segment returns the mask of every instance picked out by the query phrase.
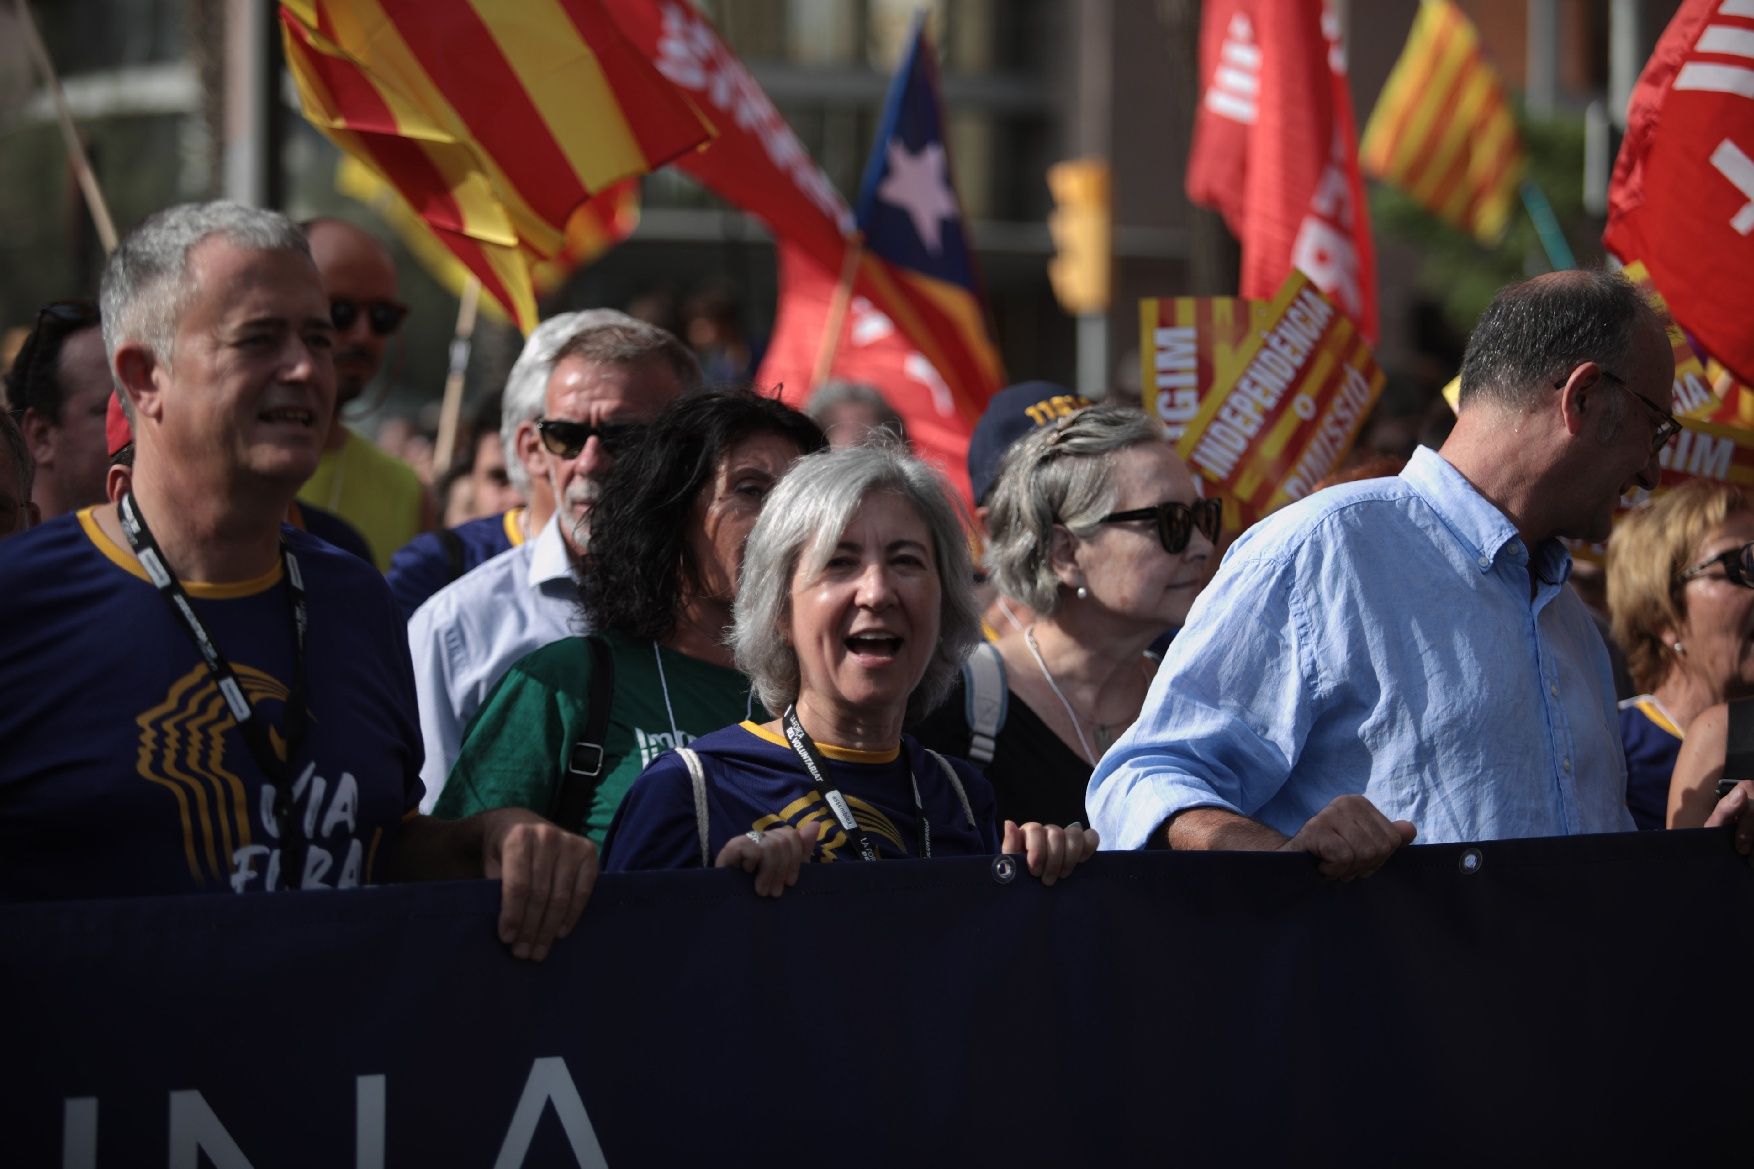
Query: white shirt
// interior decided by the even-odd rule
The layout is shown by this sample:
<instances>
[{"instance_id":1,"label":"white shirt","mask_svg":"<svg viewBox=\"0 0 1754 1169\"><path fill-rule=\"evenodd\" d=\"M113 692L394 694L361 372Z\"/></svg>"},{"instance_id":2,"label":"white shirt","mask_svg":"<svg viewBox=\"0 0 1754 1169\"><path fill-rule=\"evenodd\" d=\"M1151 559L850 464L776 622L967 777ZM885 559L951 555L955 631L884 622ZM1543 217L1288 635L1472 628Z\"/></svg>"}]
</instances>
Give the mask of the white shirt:
<instances>
[{"instance_id":1,"label":"white shirt","mask_svg":"<svg viewBox=\"0 0 1754 1169\"><path fill-rule=\"evenodd\" d=\"M535 539L495 556L436 593L415 612L408 625L425 756L420 772L426 789L419 808L430 815L458 753L468 724L505 672L520 659L550 643L586 631L578 607L577 586L557 518L552 516Z\"/></svg>"}]
</instances>

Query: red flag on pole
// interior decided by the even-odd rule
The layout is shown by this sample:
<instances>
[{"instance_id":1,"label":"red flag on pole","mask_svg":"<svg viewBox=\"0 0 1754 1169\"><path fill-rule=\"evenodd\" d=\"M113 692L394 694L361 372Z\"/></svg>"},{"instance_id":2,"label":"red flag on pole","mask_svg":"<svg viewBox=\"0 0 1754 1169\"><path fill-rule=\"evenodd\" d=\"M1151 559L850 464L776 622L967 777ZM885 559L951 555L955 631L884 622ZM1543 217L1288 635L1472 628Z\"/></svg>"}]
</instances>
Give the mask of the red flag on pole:
<instances>
[{"instance_id":1,"label":"red flag on pole","mask_svg":"<svg viewBox=\"0 0 1754 1169\"><path fill-rule=\"evenodd\" d=\"M1202 95L1186 182L1189 199L1220 212L1243 247L1241 296L1270 301L1292 269L1301 270L1374 340L1378 331L1373 247L1357 158L1357 141L1338 20L1331 8L1299 0L1207 0L1202 27Z\"/></svg>"},{"instance_id":2,"label":"red flag on pole","mask_svg":"<svg viewBox=\"0 0 1754 1169\"><path fill-rule=\"evenodd\" d=\"M1678 322L1741 382L1754 382L1754 314L1749 310L1748 272L1754 269L1754 4L1747 0L1686 0L1670 23L1640 77L1630 102L1628 131L1613 172L1604 245L1626 262L1642 261Z\"/></svg>"}]
</instances>

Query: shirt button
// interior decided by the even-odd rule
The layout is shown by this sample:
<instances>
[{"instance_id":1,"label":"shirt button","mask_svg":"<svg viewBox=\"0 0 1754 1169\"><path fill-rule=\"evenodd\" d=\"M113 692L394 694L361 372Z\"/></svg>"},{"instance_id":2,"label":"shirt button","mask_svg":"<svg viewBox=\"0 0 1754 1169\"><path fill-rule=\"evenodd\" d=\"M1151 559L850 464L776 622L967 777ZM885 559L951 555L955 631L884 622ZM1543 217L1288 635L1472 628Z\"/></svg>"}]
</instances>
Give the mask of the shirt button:
<instances>
[{"instance_id":1,"label":"shirt button","mask_svg":"<svg viewBox=\"0 0 1754 1169\"><path fill-rule=\"evenodd\" d=\"M1572 763L1568 756L1562 760L1562 768L1566 773L1570 773L1572 770Z\"/></svg>"},{"instance_id":2,"label":"shirt button","mask_svg":"<svg viewBox=\"0 0 1754 1169\"><path fill-rule=\"evenodd\" d=\"M1553 697L1557 698L1560 692L1557 683L1550 684L1550 693Z\"/></svg>"},{"instance_id":3,"label":"shirt button","mask_svg":"<svg viewBox=\"0 0 1754 1169\"><path fill-rule=\"evenodd\" d=\"M1483 556L1478 559L1478 566L1483 569L1489 568L1491 563L1490 558Z\"/></svg>"}]
</instances>

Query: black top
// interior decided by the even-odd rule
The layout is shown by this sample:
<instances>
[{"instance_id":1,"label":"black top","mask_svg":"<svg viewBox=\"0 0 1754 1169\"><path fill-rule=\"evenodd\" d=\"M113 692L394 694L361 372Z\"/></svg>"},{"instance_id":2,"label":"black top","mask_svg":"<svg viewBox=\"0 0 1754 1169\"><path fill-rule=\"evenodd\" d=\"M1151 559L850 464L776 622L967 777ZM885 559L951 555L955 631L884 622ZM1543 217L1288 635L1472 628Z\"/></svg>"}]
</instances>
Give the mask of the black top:
<instances>
[{"instance_id":1,"label":"black top","mask_svg":"<svg viewBox=\"0 0 1754 1169\"><path fill-rule=\"evenodd\" d=\"M1014 691L1008 691L1006 719L997 734L993 760L981 768L995 789L999 819L1024 823L1032 821L1063 826L1075 821L1089 825L1083 802L1093 767L1066 745ZM940 706L910 731L921 743L941 753L967 759L970 743L963 678L959 673L954 687Z\"/></svg>"}]
</instances>

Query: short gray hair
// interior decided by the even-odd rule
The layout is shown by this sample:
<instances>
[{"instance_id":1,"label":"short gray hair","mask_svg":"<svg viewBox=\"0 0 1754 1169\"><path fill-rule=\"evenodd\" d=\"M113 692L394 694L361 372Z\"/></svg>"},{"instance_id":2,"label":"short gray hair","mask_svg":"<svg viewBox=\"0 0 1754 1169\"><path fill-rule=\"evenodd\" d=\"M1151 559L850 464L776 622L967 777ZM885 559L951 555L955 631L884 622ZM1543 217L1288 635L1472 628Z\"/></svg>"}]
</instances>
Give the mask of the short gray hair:
<instances>
[{"instance_id":1,"label":"short gray hair","mask_svg":"<svg viewBox=\"0 0 1754 1169\"><path fill-rule=\"evenodd\" d=\"M888 431L894 439L905 442L907 438L904 420L878 389L868 384L837 379L824 382L810 397L804 409L805 413L827 432L827 415L838 406L849 404L865 406L873 412L879 429Z\"/></svg>"},{"instance_id":2,"label":"short gray hair","mask_svg":"<svg viewBox=\"0 0 1754 1169\"><path fill-rule=\"evenodd\" d=\"M280 213L226 201L175 205L153 214L125 237L107 262L101 282L100 305L104 343L112 368L119 345L129 341L145 342L161 362L170 363L177 320L197 290L189 271L188 257L194 248L213 235L221 235L239 247L262 251L291 251L311 259L308 242L295 223Z\"/></svg>"},{"instance_id":3,"label":"short gray hair","mask_svg":"<svg viewBox=\"0 0 1754 1169\"><path fill-rule=\"evenodd\" d=\"M21 492L20 501L21 507L29 502L34 484L35 463L21 428L8 410L0 409L0 436L11 456L15 475Z\"/></svg>"},{"instance_id":4,"label":"short gray hair","mask_svg":"<svg viewBox=\"0 0 1754 1169\"><path fill-rule=\"evenodd\" d=\"M939 639L923 676L908 699L907 719L911 722L933 709L947 695L966 657L980 639L980 617L973 594L965 515L940 474L895 444L876 443L814 453L798 460L769 496L746 545L730 640L738 667L749 676L762 703L770 712L781 712L796 699L801 678L795 648L781 633L789 622L791 586L797 574L821 572L860 504L871 495L885 491L903 498L922 517L931 535L941 593Z\"/></svg>"},{"instance_id":5,"label":"short gray hair","mask_svg":"<svg viewBox=\"0 0 1754 1169\"><path fill-rule=\"evenodd\" d=\"M1058 607L1060 582L1051 564L1053 529L1059 523L1081 538L1094 533L1101 518L1113 510L1116 491L1110 474L1113 454L1132 447L1166 442L1158 424L1134 408L1107 405L1087 407L1027 434L1006 451L988 504L987 523L989 534L986 563L999 590L1046 617Z\"/></svg>"},{"instance_id":6,"label":"short gray hair","mask_svg":"<svg viewBox=\"0 0 1754 1169\"><path fill-rule=\"evenodd\" d=\"M528 474L521 462L516 441L517 431L523 423L537 421L544 409L547 380L552 371L557 353L577 333L596 325L620 322L626 315L613 310L599 309L557 314L542 321L531 331L509 373L504 387L499 431L509 479L520 492L527 495L530 486Z\"/></svg>"},{"instance_id":7,"label":"short gray hair","mask_svg":"<svg viewBox=\"0 0 1754 1169\"><path fill-rule=\"evenodd\" d=\"M1578 365L1587 360L1623 374L1638 327L1665 329L1665 322L1645 296L1621 272L1602 270L1570 270L1551 273L1510 285L1499 291L1477 322L1465 349L1460 375L1458 410L1484 399L1512 408L1527 408L1538 403Z\"/></svg>"}]
</instances>

